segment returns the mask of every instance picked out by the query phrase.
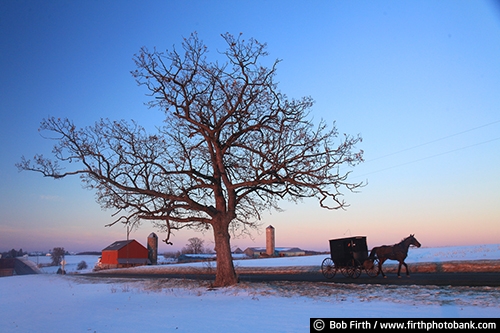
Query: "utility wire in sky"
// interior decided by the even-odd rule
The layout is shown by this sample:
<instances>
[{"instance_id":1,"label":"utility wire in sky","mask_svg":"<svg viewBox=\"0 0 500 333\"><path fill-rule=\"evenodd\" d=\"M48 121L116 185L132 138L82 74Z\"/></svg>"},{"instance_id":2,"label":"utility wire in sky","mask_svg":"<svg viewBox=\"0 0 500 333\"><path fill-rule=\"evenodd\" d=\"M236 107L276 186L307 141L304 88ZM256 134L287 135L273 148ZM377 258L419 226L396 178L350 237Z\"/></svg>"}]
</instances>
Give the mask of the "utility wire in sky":
<instances>
[{"instance_id":1,"label":"utility wire in sky","mask_svg":"<svg viewBox=\"0 0 500 333\"><path fill-rule=\"evenodd\" d=\"M366 173L362 175L358 175L351 178L357 178L364 177L368 175L385 171L395 168L415 163L425 160L448 154L473 147L488 143L495 141L500 140L500 137L498 137L493 139L477 143L459 148L444 152L436 154L422 158L399 164L384 168L379 170ZM403 151L410 150L408 149L407 149ZM385 156L389 156L391 155L387 155Z\"/></svg>"},{"instance_id":2,"label":"utility wire in sky","mask_svg":"<svg viewBox=\"0 0 500 333\"><path fill-rule=\"evenodd\" d=\"M444 152L421 158L407 162L391 166L374 171L366 173L359 175L353 176L353 178L359 178L364 177L368 175L385 171L399 167L419 162L425 160L448 154L458 151L500 140L500 136L496 138L466 146ZM453 137L466 133L489 126L495 124L500 123L500 119L492 122L472 128L456 133L437 139L420 144L407 148L388 154L365 161L365 163L374 161L388 157L421 147Z\"/></svg>"},{"instance_id":3,"label":"utility wire in sky","mask_svg":"<svg viewBox=\"0 0 500 333\"><path fill-rule=\"evenodd\" d=\"M388 154L365 161L366 164L366 162L370 162L398 154L424 146L437 142L453 137L466 133L482 128L498 123L500 123L500 119L489 123L466 130L453 134L437 139L430 141L414 146L407 148ZM474 146L474 145L466 147L462 148L459 148L455 150L454 151L463 149ZM495 139L488 141L482 143L485 143L496 140L498 139ZM446 152L442 154L446 154L450 152ZM440 154L432 156L441 156L439 155ZM477 145L482 144L481 142ZM410 162L408 163L412 163L414 162ZM428 158L423 158L426 159Z\"/></svg>"}]
</instances>

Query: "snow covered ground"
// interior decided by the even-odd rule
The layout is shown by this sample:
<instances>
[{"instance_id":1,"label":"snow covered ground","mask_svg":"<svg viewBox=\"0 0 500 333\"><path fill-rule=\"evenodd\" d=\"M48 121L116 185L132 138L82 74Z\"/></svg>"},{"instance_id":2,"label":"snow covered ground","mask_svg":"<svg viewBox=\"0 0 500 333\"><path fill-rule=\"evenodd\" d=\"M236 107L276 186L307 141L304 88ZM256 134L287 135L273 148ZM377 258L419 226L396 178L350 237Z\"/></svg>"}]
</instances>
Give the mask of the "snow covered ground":
<instances>
[{"instance_id":1,"label":"snow covered ground","mask_svg":"<svg viewBox=\"0 0 500 333\"><path fill-rule=\"evenodd\" d=\"M440 262L466 260L500 260L500 244L489 244L485 245L464 246L429 248L410 248L406 262L409 263ZM266 267L299 266L320 266L323 259L327 257L327 253L322 255L281 258L253 259L235 260L235 266L240 267ZM90 272L98 260L98 256L86 255L81 256L73 255L64 257L67 263L65 268L66 272L71 273L78 272L77 265L82 261L86 262L88 269L79 272ZM38 264L49 264L51 261L51 257L41 256L39 257L29 257L30 260ZM197 262L199 263L177 264L169 264L169 267L183 267L187 266L198 267L205 267L207 263ZM56 273L59 267L51 266L40 268L44 273ZM154 270L158 267L152 266L139 268L142 270L147 269ZM168 262L162 258L158 258L160 262L164 264ZM398 262L388 261L386 265L395 264Z\"/></svg>"},{"instance_id":2,"label":"snow covered ground","mask_svg":"<svg viewBox=\"0 0 500 333\"><path fill-rule=\"evenodd\" d=\"M314 317L454 317L500 317L500 287L451 287L337 284L329 282L319 283L242 283L233 287L214 290L208 288L205 282L171 279L120 279L92 278L76 275L41 274L0 278L0 293L3 306L0 314L1 332L116 332L170 332L304 332L309 330L309 318ZM430 262L458 260L500 260L500 244L481 245L483 246L410 249L409 262ZM285 258L237 261L236 266L270 266L317 265L322 256ZM76 265L83 260L92 268L97 256L67 256L67 272L76 271ZM43 268L48 274L53 269Z\"/></svg>"}]
</instances>

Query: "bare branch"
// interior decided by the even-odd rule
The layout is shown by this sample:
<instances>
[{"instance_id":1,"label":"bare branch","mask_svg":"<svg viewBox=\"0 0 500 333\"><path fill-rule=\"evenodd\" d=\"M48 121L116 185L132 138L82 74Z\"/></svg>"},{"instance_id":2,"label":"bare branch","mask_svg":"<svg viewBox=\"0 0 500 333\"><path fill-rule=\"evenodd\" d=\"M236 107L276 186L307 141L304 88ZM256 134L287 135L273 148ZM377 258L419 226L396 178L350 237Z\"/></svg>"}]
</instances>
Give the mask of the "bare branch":
<instances>
[{"instance_id":1,"label":"bare branch","mask_svg":"<svg viewBox=\"0 0 500 333\"><path fill-rule=\"evenodd\" d=\"M308 114L314 102L312 98L290 99L279 91L275 79L279 59L267 66L260 62L267 55L266 46L254 39L244 40L242 36L222 35L227 47L213 63L207 60L208 49L194 33L182 43L182 49L163 52L142 48L134 58L137 69L132 73L138 84L145 87L153 98L149 107L159 107L165 114L165 120L157 133L149 134L135 122L100 120L93 125L79 129L69 120L52 117L44 120L39 128L57 142L53 149L54 161L37 154L32 160L22 157L18 169L40 172L45 177L60 178L79 174L86 187L96 191L98 201L103 208L114 209L116 220L107 226L123 223L137 228L143 220L150 220L166 232L168 243L172 231L187 228L205 230L213 228L217 252L218 270L230 270L229 230L248 230L258 227L262 210L279 208L280 201L316 197L321 207L329 209L343 209L348 206L342 197L342 191L356 191L365 184L348 181L352 168L363 160L363 152L355 147L361 140L360 136L339 135L334 125L329 129L323 121L315 126Z\"/></svg>"}]
</instances>

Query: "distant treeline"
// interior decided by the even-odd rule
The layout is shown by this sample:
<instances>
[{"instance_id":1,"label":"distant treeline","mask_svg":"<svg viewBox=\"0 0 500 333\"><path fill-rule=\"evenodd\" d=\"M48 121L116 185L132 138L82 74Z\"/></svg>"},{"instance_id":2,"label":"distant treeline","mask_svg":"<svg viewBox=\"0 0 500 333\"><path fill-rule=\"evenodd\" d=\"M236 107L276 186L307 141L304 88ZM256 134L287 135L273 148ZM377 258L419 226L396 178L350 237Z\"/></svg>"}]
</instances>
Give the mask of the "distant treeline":
<instances>
[{"instance_id":1,"label":"distant treeline","mask_svg":"<svg viewBox=\"0 0 500 333\"><path fill-rule=\"evenodd\" d=\"M12 258L21 257L25 255L32 255L36 253L36 255L44 255L44 253L52 253L53 251L54 250L50 250L47 252L38 252L29 253L21 249L17 250L13 249L12 250L0 253L1 254L1 258ZM101 255L101 251L87 251L85 252L81 252L75 254L77 255L94 255L99 256ZM71 254L67 251L63 250L64 255L69 255Z\"/></svg>"},{"instance_id":2,"label":"distant treeline","mask_svg":"<svg viewBox=\"0 0 500 333\"><path fill-rule=\"evenodd\" d=\"M6 252L2 252L1 255L2 258L9 258L22 257L22 256L27 254L27 252L26 252L21 249L18 251L14 249L11 250Z\"/></svg>"}]
</instances>

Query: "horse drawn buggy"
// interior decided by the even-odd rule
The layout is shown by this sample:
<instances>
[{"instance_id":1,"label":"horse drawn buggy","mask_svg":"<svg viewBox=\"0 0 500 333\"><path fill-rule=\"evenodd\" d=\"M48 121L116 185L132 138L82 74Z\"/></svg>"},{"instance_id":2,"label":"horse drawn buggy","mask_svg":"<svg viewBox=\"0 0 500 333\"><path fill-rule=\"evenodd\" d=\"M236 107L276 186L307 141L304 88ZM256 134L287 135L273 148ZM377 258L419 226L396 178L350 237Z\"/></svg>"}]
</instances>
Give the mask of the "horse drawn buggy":
<instances>
[{"instance_id":1,"label":"horse drawn buggy","mask_svg":"<svg viewBox=\"0 0 500 333\"><path fill-rule=\"evenodd\" d=\"M370 259L368 255L368 250L366 241L366 237L362 236L343 238L330 240L330 257L323 260L321 267L322 272L325 277L329 279L333 278L339 270L345 277L358 278L363 270L371 277L376 277L378 274L378 259Z\"/></svg>"},{"instance_id":2,"label":"horse drawn buggy","mask_svg":"<svg viewBox=\"0 0 500 333\"><path fill-rule=\"evenodd\" d=\"M322 272L325 277L329 279L333 278L338 269L345 277L358 278L363 270L371 277L375 277L380 273L385 277L382 267L383 263L387 260L394 260L399 261L397 274L399 278L402 265L406 267L406 275L409 276L409 272L408 267L404 260L407 256L409 247L412 246L420 247L421 245L411 233L410 236L405 238L398 243L390 246L386 245L373 248L368 256L366 237L360 236L336 239L330 240L330 257L323 260L321 267Z\"/></svg>"}]
</instances>

